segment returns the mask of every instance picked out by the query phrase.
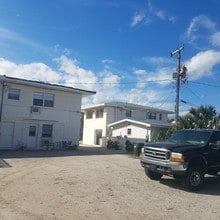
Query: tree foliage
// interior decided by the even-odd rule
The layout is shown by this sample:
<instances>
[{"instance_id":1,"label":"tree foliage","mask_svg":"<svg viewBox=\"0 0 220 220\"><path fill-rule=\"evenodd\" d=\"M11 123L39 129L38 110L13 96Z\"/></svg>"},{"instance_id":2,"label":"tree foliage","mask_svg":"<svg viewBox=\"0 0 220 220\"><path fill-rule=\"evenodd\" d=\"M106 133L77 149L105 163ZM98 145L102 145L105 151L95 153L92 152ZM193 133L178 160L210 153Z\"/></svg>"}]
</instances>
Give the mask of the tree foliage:
<instances>
[{"instance_id":1,"label":"tree foliage","mask_svg":"<svg viewBox=\"0 0 220 220\"><path fill-rule=\"evenodd\" d=\"M205 106L201 105L200 107L196 108L191 108L188 113L183 116L179 118L178 125L178 129L209 129L207 128L212 129L218 128L218 127L220 123L220 115L216 113L215 107L211 106ZM171 126L173 127L167 130L161 130L158 134L155 140L159 141L167 139L170 135L176 131L176 126Z\"/></svg>"},{"instance_id":2,"label":"tree foliage","mask_svg":"<svg viewBox=\"0 0 220 220\"><path fill-rule=\"evenodd\" d=\"M191 108L187 114L179 118L178 127L178 128L183 129L196 129L194 128L200 129L205 128L203 129L211 128L209 129L215 128L219 119L219 117L216 112L215 107L211 106L205 106L201 105L200 107L196 108Z\"/></svg>"}]
</instances>

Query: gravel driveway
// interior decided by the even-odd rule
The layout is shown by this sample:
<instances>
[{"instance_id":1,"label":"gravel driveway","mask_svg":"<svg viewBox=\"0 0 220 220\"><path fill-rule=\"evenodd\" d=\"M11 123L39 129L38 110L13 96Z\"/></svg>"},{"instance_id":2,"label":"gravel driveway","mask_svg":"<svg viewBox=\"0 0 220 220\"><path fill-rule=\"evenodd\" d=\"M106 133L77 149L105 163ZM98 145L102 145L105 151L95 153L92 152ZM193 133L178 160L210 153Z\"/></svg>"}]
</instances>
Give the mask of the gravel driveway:
<instances>
[{"instance_id":1,"label":"gravel driveway","mask_svg":"<svg viewBox=\"0 0 220 220\"><path fill-rule=\"evenodd\" d=\"M0 220L67 220L79 220L90 219L99 220L112 219L116 220L163 219L220 219L220 177L207 176L203 189L199 192L195 193L187 192L178 181L168 177L163 177L160 182L150 180L146 177L138 159L121 151L108 150L100 148L86 147L82 147L76 151L63 151L11 152L0 152L0 187L1 191L0 196Z\"/></svg>"}]
</instances>

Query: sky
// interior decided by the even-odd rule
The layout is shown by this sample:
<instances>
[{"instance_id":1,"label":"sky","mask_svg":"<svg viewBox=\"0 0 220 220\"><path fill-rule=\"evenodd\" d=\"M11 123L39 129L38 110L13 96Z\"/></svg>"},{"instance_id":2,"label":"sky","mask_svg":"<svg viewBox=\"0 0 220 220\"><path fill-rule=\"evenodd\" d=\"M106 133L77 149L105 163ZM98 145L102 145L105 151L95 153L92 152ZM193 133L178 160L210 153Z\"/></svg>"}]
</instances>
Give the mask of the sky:
<instances>
[{"instance_id":1,"label":"sky","mask_svg":"<svg viewBox=\"0 0 220 220\"><path fill-rule=\"evenodd\" d=\"M191 107L196 108L202 105L207 106L213 105L217 112L220 113L220 0L214 0L132 0L0 0L0 75L20 78L64 85L96 92L96 94L83 99L83 106L114 101L126 102L138 104L174 111L176 100L176 81L172 75L177 71L178 63L178 53L171 56L171 52L185 45L180 54L181 65L185 65L187 69L185 80L181 80L179 95L180 100L179 107L180 114L183 115L188 112Z\"/></svg>"}]
</instances>

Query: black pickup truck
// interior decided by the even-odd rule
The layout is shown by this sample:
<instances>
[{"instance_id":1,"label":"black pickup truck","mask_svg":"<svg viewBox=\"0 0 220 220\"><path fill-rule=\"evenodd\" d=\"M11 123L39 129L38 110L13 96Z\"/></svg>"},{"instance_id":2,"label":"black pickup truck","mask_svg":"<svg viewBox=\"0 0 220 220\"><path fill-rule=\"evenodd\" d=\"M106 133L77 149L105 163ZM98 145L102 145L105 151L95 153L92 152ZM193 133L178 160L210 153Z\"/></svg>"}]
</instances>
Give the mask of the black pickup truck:
<instances>
[{"instance_id":1,"label":"black pickup truck","mask_svg":"<svg viewBox=\"0 0 220 220\"><path fill-rule=\"evenodd\" d=\"M163 142L150 142L146 143L142 150L140 158L140 162L142 166L145 170L146 175L153 180L160 180L163 175L167 175L172 176L176 178L182 179L185 183L187 188L192 191L198 190L201 186L203 182L205 174L216 175L220 172L220 130L207 130L179 130L174 133L170 138Z\"/></svg>"}]
</instances>

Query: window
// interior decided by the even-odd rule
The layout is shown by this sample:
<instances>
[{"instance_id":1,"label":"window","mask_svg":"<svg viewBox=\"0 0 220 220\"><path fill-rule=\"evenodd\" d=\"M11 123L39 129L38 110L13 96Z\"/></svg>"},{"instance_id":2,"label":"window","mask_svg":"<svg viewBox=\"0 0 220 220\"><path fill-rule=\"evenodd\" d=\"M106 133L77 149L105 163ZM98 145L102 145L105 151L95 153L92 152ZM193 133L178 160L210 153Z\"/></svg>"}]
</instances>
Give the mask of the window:
<instances>
[{"instance_id":1,"label":"window","mask_svg":"<svg viewBox=\"0 0 220 220\"><path fill-rule=\"evenodd\" d=\"M93 111L92 110L88 110L86 113L86 118L89 119L93 118Z\"/></svg>"},{"instance_id":2,"label":"window","mask_svg":"<svg viewBox=\"0 0 220 220\"><path fill-rule=\"evenodd\" d=\"M131 128L128 128L127 131L127 135L131 135Z\"/></svg>"},{"instance_id":3,"label":"window","mask_svg":"<svg viewBox=\"0 0 220 220\"><path fill-rule=\"evenodd\" d=\"M96 118L103 118L103 108L99 109L97 109L96 112Z\"/></svg>"},{"instance_id":4,"label":"window","mask_svg":"<svg viewBox=\"0 0 220 220\"><path fill-rule=\"evenodd\" d=\"M54 105L54 95L52 94L45 94L44 97L44 106L49 107L53 107Z\"/></svg>"},{"instance_id":5,"label":"window","mask_svg":"<svg viewBox=\"0 0 220 220\"><path fill-rule=\"evenodd\" d=\"M47 137L48 138L52 137L52 135L53 125L47 124L43 124L42 131L42 137Z\"/></svg>"},{"instance_id":6,"label":"window","mask_svg":"<svg viewBox=\"0 0 220 220\"><path fill-rule=\"evenodd\" d=\"M10 88L9 87L8 94L8 99L19 100L20 96L20 89Z\"/></svg>"},{"instance_id":7,"label":"window","mask_svg":"<svg viewBox=\"0 0 220 220\"><path fill-rule=\"evenodd\" d=\"M43 93L39 93L35 92L33 96L33 105L42 106L43 106L43 97L44 97Z\"/></svg>"},{"instance_id":8,"label":"window","mask_svg":"<svg viewBox=\"0 0 220 220\"><path fill-rule=\"evenodd\" d=\"M156 113L152 112L148 112L147 115L147 119L151 119L156 120Z\"/></svg>"},{"instance_id":9,"label":"window","mask_svg":"<svg viewBox=\"0 0 220 220\"><path fill-rule=\"evenodd\" d=\"M29 136L33 136L32 137L36 136L36 126L30 126L29 129Z\"/></svg>"},{"instance_id":10,"label":"window","mask_svg":"<svg viewBox=\"0 0 220 220\"><path fill-rule=\"evenodd\" d=\"M126 114L125 112L126 117L130 117L130 119L132 115L132 111L130 110L126 110Z\"/></svg>"},{"instance_id":11,"label":"window","mask_svg":"<svg viewBox=\"0 0 220 220\"><path fill-rule=\"evenodd\" d=\"M45 93L35 92L33 96L33 105L39 106L52 107L54 106L54 96L53 94L49 94Z\"/></svg>"},{"instance_id":12,"label":"window","mask_svg":"<svg viewBox=\"0 0 220 220\"><path fill-rule=\"evenodd\" d=\"M159 114L159 120L162 120L162 114Z\"/></svg>"}]
</instances>

